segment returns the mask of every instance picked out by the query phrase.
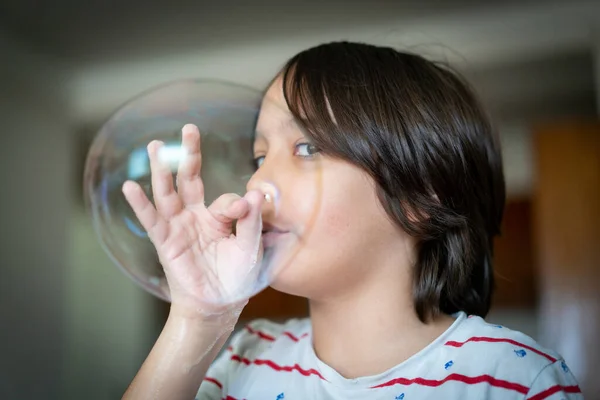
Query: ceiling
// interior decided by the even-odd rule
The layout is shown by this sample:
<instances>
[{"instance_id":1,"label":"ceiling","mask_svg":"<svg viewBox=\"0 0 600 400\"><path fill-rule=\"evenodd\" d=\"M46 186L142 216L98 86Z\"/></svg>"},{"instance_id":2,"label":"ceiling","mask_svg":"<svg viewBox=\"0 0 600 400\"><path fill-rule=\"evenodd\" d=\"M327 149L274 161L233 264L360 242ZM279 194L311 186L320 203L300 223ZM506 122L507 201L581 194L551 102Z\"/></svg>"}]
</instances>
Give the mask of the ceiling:
<instances>
[{"instance_id":1,"label":"ceiling","mask_svg":"<svg viewBox=\"0 0 600 400\"><path fill-rule=\"evenodd\" d=\"M308 34L325 37L358 34L371 42L388 42L406 45L420 44L424 41L440 42L461 52L476 43L478 48L486 44L491 53L497 48L523 47L527 42L539 46L549 40L557 46L584 40L590 24L600 18L600 1L517 0L501 1L448 0L444 1L422 0L399 1L313 0L296 1L270 0L247 1L239 0L196 1L122 0L89 1L73 0L3 0L0 4L0 25L28 42L40 51L57 55L79 63L94 63L151 57L157 54L180 54L186 51L218 48L231 43L238 45L264 40Z\"/></svg>"},{"instance_id":2,"label":"ceiling","mask_svg":"<svg viewBox=\"0 0 600 400\"><path fill-rule=\"evenodd\" d=\"M59 59L69 65L69 88L75 116L88 122L102 120L121 103L149 87L180 77L203 76L238 81L254 86L263 86L285 59L303 48L328 40L349 39L409 49L437 59L445 59L465 71L497 114L506 119L530 118L537 115L582 112L594 112L595 92L593 57L600 41L600 1L516 0L507 1L427 0L394 1L310 0L203 1L113 0L86 2L79 0L3 0L0 4L0 30L7 30L36 51Z\"/></svg>"}]
</instances>

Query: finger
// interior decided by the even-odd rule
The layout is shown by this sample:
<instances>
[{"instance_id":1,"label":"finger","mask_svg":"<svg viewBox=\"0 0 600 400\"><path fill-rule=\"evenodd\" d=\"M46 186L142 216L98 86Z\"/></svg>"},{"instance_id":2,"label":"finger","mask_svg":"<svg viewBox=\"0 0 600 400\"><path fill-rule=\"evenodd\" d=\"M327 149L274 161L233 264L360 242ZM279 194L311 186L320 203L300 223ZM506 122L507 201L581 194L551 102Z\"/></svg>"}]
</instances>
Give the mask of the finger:
<instances>
[{"instance_id":1,"label":"finger","mask_svg":"<svg viewBox=\"0 0 600 400\"><path fill-rule=\"evenodd\" d=\"M240 198L232 203L222 214L223 217L229 220L236 220L242 218L249 212L250 206L246 199Z\"/></svg>"},{"instance_id":2,"label":"finger","mask_svg":"<svg viewBox=\"0 0 600 400\"><path fill-rule=\"evenodd\" d=\"M224 194L214 201L207 209L217 222L230 229L234 221L245 216L249 210L249 204L245 199L235 194Z\"/></svg>"},{"instance_id":3,"label":"finger","mask_svg":"<svg viewBox=\"0 0 600 400\"><path fill-rule=\"evenodd\" d=\"M153 243L158 244L162 243L166 239L167 233L166 224L164 220L156 210L144 192L140 185L132 181L126 181L122 187L122 191L127 201L130 205L143 228L145 229Z\"/></svg>"},{"instance_id":4,"label":"finger","mask_svg":"<svg viewBox=\"0 0 600 400\"><path fill-rule=\"evenodd\" d=\"M148 150L150 161L151 177L152 189L157 211L166 219L169 219L180 211L182 207L181 200L174 188L172 175L169 166L160 159L161 151L164 147L164 143L155 140L148 145Z\"/></svg>"},{"instance_id":5,"label":"finger","mask_svg":"<svg viewBox=\"0 0 600 400\"><path fill-rule=\"evenodd\" d=\"M236 234L239 247L243 250L249 252L254 255L258 254L260 249L262 237L262 207L264 200L264 195L259 191L251 191L246 194L245 198L249 205L248 213L243 217L238 219L236 229Z\"/></svg>"},{"instance_id":6,"label":"finger","mask_svg":"<svg viewBox=\"0 0 600 400\"><path fill-rule=\"evenodd\" d=\"M182 130L182 159L179 164L177 179L177 186L180 197L186 206L204 204L204 189L203 182L200 175L202 159L201 152L201 142L200 133L197 127L192 124L186 124Z\"/></svg>"}]
</instances>

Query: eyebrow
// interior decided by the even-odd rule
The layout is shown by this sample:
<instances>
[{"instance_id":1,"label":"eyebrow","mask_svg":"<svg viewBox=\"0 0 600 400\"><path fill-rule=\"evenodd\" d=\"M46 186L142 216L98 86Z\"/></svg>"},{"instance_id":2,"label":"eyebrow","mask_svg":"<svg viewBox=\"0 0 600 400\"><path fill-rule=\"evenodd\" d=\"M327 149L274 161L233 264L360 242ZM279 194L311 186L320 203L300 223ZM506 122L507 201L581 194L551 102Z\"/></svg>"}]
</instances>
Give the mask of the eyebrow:
<instances>
[{"instance_id":1,"label":"eyebrow","mask_svg":"<svg viewBox=\"0 0 600 400\"><path fill-rule=\"evenodd\" d=\"M283 132L285 132L289 134L292 129L295 129L299 131L304 135L305 130L301 124L299 123L298 119L292 116L288 119L279 125ZM258 129L254 131L254 135L253 140L260 138L266 139L270 135Z\"/></svg>"}]
</instances>

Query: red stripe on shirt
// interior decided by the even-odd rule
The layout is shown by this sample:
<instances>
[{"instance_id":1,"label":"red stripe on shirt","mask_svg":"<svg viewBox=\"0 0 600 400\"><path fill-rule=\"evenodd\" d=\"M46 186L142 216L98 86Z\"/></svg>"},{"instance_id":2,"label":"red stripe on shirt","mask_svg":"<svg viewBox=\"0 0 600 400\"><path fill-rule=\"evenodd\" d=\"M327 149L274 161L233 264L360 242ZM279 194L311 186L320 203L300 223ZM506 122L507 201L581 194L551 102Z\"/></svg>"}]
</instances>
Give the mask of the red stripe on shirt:
<instances>
[{"instance_id":1,"label":"red stripe on shirt","mask_svg":"<svg viewBox=\"0 0 600 400\"><path fill-rule=\"evenodd\" d=\"M308 333L305 333L303 334L299 337L294 336L291 332L286 331L282 333L287 336L292 340L296 342L297 342L301 339L308 336Z\"/></svg>"},{"instance_id":2,"label":"red stripe on shirt","mask_svg":"<svg viewBox=\"0 0 600 400\"><path fill-rule=\"evenodd\" d=\"M529 400L542 400L562 391L562 392L567 393L581 393L580 388L576 385L571 386L567 386L555 385L531 397L526 398Z\"/></svg>"},{"instance_id":3,"label":"red stripe on shirt","mask_svg":"<svg viewBox=\"0 0 600 400\"><path fill-rule=\"evenodd\" d=\"M246 330L247 329L249 333L254 334L258 336L262 339L269 341L275 341L275 337L272 336L256 330L249 326L246 326Z\"/></svg>"},{"instance_id":4,"label":"red stripe on shirt","mask_svg":"<svg viewBox=\"0 0 600 400\"><path fill-rule=\"evenodd\" d=\"M217 379L209 377L205 377L204 380L205 381L210 382L214 384L220 388L221 389L223 389L223 386Z\"/></svg>"},{"instance_id":5,"label":"red stripe on shirt","mask_svg":"<svg viewBox=\"0 0 600 400\"><path fill-rule=\"evenodd\" d=\"M232 355L231 360L239 362L244 364L249 365L253 364L258 366L263 365L267 366L276 371L281 372L290 372L295 371L299 372L303 376L317 375L320 379L325 380L325 379L317 370L313 369L304 369L297 364L295 364L292 366L281 366L270 360L264 360L260 359L250 360L246 358L241 357L238 355Z\"/></svg>"},{"instance_id":6,"label":"red stripe on shirt","mask_svg":"<svg viewBox=\"0 0 600 400\"><path fill-rule=\"evenodd\" d=\"M508 338L502 338L480 337L473 337L463 342L451 341L446 342L445 345L450 346L457 347L461 347L469 342L477 342L498 343L498 342L509 343L521 347L525 348L533 352L546 358L552 362L556 362L557 359L539 350L532 347Z\"/></svg>"},{"instance_id":7,"label":"red stripe on shirt","mask_svg":"<svg viewBox=\"0 0 600 400\"><path fill-rule=\"evenodd\" d=\"M522 394L528 394L529 388L520 384L498 379L495 378L489 375L482 375L473 377L457 374L451 374L441 380L435 380L420 378L406 379L408 378L397 378L371 388L379 388L391 386L399 384L402 385L410 385L415 384L423 386L434 387L440 386L445 383L451 381L458 381L470 385L482 383L487 383L492 386L506 389L516 391Z\"/></svg>"},{"instance_id":8,"label":"red stripe on shirt","mask_svg":"<svg viewBox=\"0 0 600 400\"><path fill-rule=\"evenodd\" d=\"M269 341L274 341L277 339L273 336L260 331L256 330L249 326L246 326L246 328L249 333L257 335L260 338ZM299 337L296 336L292 333L288 331L284 331L283 334L290 338L292 340L296 342L297 342L301 339L308 336L308 333L304 333Z\"/></svg>"},{"instance_id":9,"label":"red stripe on shirt","mask_svg":"<svg viewBox=\"0 0 600 400\"><path fill-rule=\"evenodd\" d=\"M217 380L213 378L207 377L204 380L212 383L219 387L219 389L223 390L223 385ZM223 400L239 400L234 397L229 395L228 396L222 399Z\"/></svg>"}]
</instances>

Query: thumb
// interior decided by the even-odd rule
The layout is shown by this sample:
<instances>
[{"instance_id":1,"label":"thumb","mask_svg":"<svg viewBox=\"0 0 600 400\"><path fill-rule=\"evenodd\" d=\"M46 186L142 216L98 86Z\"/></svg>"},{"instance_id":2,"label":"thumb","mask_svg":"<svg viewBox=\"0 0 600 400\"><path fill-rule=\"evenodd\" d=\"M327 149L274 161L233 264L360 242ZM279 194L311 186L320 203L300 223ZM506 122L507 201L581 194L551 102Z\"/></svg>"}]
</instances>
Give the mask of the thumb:
<instances>
[{"instance_id":1,"label":"thumb","mask_svg":"<svg viewBox=\"0 0 600 400\"><path fill-rule=\"evenodd\" d=\"M238 219L236 227L236 234L238 245L242 250L258 257L260 251L262 246L262 206L264 199L264 195L259 190L254 190L247 193L244 198L249 205L249 210L246 215L239 219Z\"/></svg>"},{"instance_id":2,"label":"thumb","mask_svg":"<svg viewBox=\"0 0 600 400\"><path fill-rule=\"evenodd\" d=\"M231 193L225 194L216 199L207 209L210 213L217 221L230 227L233 225L234 220L241 218L248 213L249 205L245 199L236 194Z\"/></svg>"}]
</instances>

